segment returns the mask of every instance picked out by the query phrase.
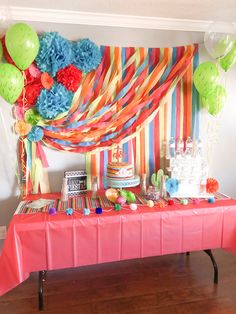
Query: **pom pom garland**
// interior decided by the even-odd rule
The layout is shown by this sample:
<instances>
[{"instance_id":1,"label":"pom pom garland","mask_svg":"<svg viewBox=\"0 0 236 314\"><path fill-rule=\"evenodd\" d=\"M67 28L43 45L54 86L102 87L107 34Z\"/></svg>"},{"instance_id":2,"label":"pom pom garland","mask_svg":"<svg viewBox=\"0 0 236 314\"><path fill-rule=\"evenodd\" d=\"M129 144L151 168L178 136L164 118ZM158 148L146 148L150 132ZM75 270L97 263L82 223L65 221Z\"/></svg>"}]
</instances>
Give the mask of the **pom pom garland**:
<instances>
[{"instance_id":1,"label":"pom pom garland","mask_svg":"<svg viewBox=\"0 0 236 314\"><path fill-rule=\"evenodd\" d=\"M83 39L81 40L76 42L73 47L74 53L74 64L82 71L86 73L88 73L97 68L101 61L101 54L100 50L97 45L88 39Z\"/></svg>"},{"instance_id":2,"label":"pom pom garland","mask_svg":"<svg viewBox=\"0 0 236 314\"><path fill-rule=\"evenodd\" d=\"M97 207L95 211L96 211L96 214L102 214L102 208L101 207Z\"/></svg>"},{"instance_id":3,"label":"pom pom garland","mask_svg":"<svg viewBox=\"0 0 236 314\"><path fill-rule=\"evenodd\" d=\"M83 214L86 215L90 215L90 209L88 208L84 208L83 210Z\"/></svg>"},{"instance_id":4,"label":"pom pom garland","mask_svg":"<svg viewBox=\"0 0 236 314\"><path fill-rule=\"evenodd\" d=\"M67 90L63 85L59 84L54 84L52 88L49 90L45 90L47 89L42 90L37 100L36 105L37 110L41 116L45 119L51 119L51 120L55 118L61 113L68 111L71 105L72 100L73 96L72 93Z\"/></svg>"},{"instance_id":5,"label":"pom pom garland","mask_svg":"<svg viewBox=\"0 0 236 314\"><path fill-rule=\"evenodd\" d=\"M72 45L69 41L61 36L56 32L48 32L39 37L40 49L35 61L41 72L46 72L50 73L54 77L57 71L65 67L73 62L74 56L73 52Z\"/></svg>"},{"instance_id":6,"label":"pom pom garland","mask_svg":"<svg viewBox=\"0 0 236 314\"><path fill-rule=\"evenodd\" d=\"M206 192L211 194L215 194L218 190L219 188L219 184L217 180L213 178L209 178L207 179L206 188Z\"/></svg>"},{"instance_id":7,"label":"pom pom garland","mask_svg":"<svg viewBox=\"0 0 236 314\"><path fill-rule=\"evenodd\" d=\"M73 213L73 209L71 208L67 208L66 211L66 215L70 215L70 217Z\"/></svg>"},{"instance_id":8,"label":"pom pom garland","mask_svg":"<svg viewBox=\"0 0 236 314\"><path fill-rule=\"evenodd\" d=\"M196 205L200 204L200 200L198 199L193 199L192 201L194 205Z\"/></svg>"},{"instance_id":9,"label":"pom pom garland","mask_svg":"<svg viewBox=\"0 0 236 314\"><path fill-rule=\"evenodd\" d=\"M147 206L150 207L154 207L154 202L152 200L148 200L147 202Z\"/></svg>"},{"instance_id":10,"label":"pom pom garland","mask_svg":"<svg viewBox=\"0 0 236 314\"><path fill-rule=\"evenodd\" d=\"M170 205L170 206L174 205L174 200L170 199L168 201L168 205Z\"/></svg>"},{"instance_id":11,"label":"pom pom garland","mask_svg":"<svg viewBox=\"0 0 236 314\"><path fill-rule=\"evenodd\" d=\"M56 76L57 78L57 82L63 84L68 90L72 92L76 92L80 84L82 77L82 72L73 65L70 65L66 67L65 68L58 71Z\"/></svg>"},{"instance_id":12,"label":"pom pom garland","mask_svg":"<svg viewBox=\"0 0 236 314\"><path fill-rule=\"evenodd\" d=\"M182 205L187 205L188 204L188 200L186 199L182 199L181 202Z\"/></svg>"},{"instance_id":13,"label":"pom pom garland","mask_svg":"<svg viewBox=\"0 0 236 314\"><path fill-rule=\"evenodd\" d=\"M137 210L137 204L133 203L130 204L130 209L134 211Z\"/></svg>"},{"instance_id":14,"label":"pom pom garland","mask_svg":"<svg viewBox=\"0 0 236 314\"><path fill-rule=\"evenodd\" d=\"M52 207L51 208L50 207L48 211L49 215L55 215L57 213L56 208Z\"/></svg>"},{"instance_id":15,"label":"pom pom garland","mask_svg":"<svg viewBox=\"0 0 236 314\"><path fill-rule=\"evenodd\" d=\"M29 132L27 136L28 140L33 142L37 142L41 140L42 140L43 136L44 136L44 132L42 128L37 126L33 126L30 132Z\"/></svg>"},{"instance_id":16,"label":"pom pom garland","mask_svg":"<svg viewBox=\"0 0 236 314\"><path fill-rule=\"evenodd\" d=\"M30 131L32 127L30 124L26 123L23 121L19 121L17 122L16 122L14 127L16 132L17 133L21 136L23 136L27 135Z\"/></svg>"},{"instance_id":17,"label":"pom pom garland","mask_svg":"<svg viewBox=\"0 0 236 314\"><path fill-rule=\"evenodd\" d=\"M208 203L215 203L215 201L216 201L214 197L210 197L212 198L208 198Z\"/></svg>"},{"instance_id":18,"label":"pom pom garland","mask_svg":"<svg viewBox=\"0 0 236 314\"><path fill-rule=\"evenodd\" d=\"M31 108L34 106L37 99L43 87L41 83L39 82L31 84L27 85L26 85L23 91L17 100L18 105L22 107L26 110Z\"/></svg>"},{"instance_id":19,"label":"pom pom garland","mask_svg":"<svg viewBox=\"0 0 236 314\"><path fill-rule=\"evenodd\" d=\"M114 209L117 211L121 210L121 204L114 204Z\"/></svg>"}]
</instances>

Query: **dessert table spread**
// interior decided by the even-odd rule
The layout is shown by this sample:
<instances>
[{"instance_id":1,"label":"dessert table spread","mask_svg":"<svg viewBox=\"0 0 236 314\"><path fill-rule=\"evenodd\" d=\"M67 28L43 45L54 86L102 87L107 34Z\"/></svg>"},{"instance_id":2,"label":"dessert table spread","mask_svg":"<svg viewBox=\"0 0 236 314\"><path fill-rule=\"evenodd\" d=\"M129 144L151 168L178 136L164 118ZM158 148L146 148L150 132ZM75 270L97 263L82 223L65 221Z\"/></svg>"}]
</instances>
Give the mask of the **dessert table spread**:
<instances>
[{"instance_id":1,"label":"dessert table spread","mask_svg":"<svg viewBox=\"0 0 236 314\"><path fill-rule=\"evenodd\" d=\"M130 210L128 205L123 206L121 211L114 211L112 205L103 201L103 212L100 216L92 210L90 215L84 217L81 203L70 201L76 209L71 216L66 214L62 207L55 215L49 215L47 210L34 213L30 210L26 215L22 208L13 217L9 227L0 258L0 295L4 294L28 278L31 272L66 268L152 256L218 248L225 249L232 252L236 252L236 201L228 198L222 198L213 203L203 200L198 204L189 203L188 205L182 205L179 201L172 205L148 207L140 198L137 211ZM30 200L41 198L58 199L59 194L31 196Z\"/></svg>"}]
</instances>

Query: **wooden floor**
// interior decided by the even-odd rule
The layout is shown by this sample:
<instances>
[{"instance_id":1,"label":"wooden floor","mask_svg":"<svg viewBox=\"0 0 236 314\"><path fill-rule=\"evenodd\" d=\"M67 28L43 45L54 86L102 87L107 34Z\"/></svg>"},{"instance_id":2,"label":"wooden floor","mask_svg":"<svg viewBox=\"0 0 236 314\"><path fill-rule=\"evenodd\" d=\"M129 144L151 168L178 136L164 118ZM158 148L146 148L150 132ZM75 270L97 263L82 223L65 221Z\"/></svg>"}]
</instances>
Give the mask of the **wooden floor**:
<instances>
[{"instance_id":1,"label":"wooden floor","mask_svg":"<svg viewBox=\"0 0 236 314\"><path fill-rule=\"evenodd\" d=\"M90 313L97 314L128 313L143 314L159 313L164 314L184 314L194 313L201 314L210 313L215 314L224 313L228 314L236 313L236 257L220 250L214 250L219 269L219 285L213 285L213 269L209 257L203 252L194 252L188 257L183 254L156 257L84 267L66 270L49 272L45 286L45 314L86 314ZM38 313L37 306L37 274L32 274L28 280L10 292L0 298L0 314L33 314Z\"/></svg>"}]
</instances>

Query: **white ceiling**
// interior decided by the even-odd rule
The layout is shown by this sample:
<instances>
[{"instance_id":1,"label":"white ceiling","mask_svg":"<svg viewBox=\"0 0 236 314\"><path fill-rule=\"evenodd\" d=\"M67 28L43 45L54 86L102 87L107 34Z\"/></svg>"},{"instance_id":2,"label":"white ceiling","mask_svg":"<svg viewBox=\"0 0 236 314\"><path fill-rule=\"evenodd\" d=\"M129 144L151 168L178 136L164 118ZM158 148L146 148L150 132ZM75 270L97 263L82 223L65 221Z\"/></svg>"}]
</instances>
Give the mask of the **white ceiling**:
<instances>
[{"instance_id":1,"label":"white ceiling","mask_svg":"<svg viewBox=\"0 0 236 314\"><path fill-rule=\"evenodd\" d=\"M1 5L21 7L36 8L46 9L65 10L84 12L103 13L110 14L133 15L138 16L183 19L217 21L221 21L236 22L236 0L82 0L42 0L38 1L32 0L1 0Z\"/></svg>"}]
</instances>

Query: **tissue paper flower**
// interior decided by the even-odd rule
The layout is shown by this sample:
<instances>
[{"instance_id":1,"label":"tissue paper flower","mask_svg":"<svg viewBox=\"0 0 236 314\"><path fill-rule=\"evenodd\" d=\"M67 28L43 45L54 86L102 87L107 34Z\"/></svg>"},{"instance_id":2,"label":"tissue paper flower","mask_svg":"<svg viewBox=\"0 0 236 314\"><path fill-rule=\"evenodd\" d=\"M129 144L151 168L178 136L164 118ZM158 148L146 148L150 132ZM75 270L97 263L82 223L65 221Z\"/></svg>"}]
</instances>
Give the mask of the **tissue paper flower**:
<instances>
[{"instance_id":1,"label":"tissue paper flower","mask_svg":"<svg viewBox=\"0 0 236 314\"><path fill-rule=\"evenodd\" d=\"M35 111L37 110L31 109L30 109L26 111L24 115L24 118L26 122L32 125L37 125L40 120L42 119L40 115Z\"/></svg>"},{"instance_id":2,"label":"tissue paper flower","mask_svg":"<svg viewBox=\"0 0 236 314\"><path fill-rule=\"evenodd\" d=\"M166 186L166 191L171 195L177 192L178 192L179 186L179 182L178 180L173 178L169 178L169 180L168 178L165 184Z\"/></svg>"},{"instance_id":3,"label":"tissue paper flower","mask_svg":"<svg viewBox=\"0 0 236 314\"><path fill-rule=\"evenodd\" d=\"M219 184L217 180L213 178L209 178L207 179L206 188L206 192L212 194L213 194L217 192L219 188Z\"/></svg>"},{"instance_id":4,"label":"tissue paper flower","mask_svg":"<svg viewBox=\"0 0 236 314\"><path fill-rule=\"evenodd\" d=\"M80 84L82 76L82 72L76 67L74 65L70 65L66 67L65 68L58 71L56 76L57 78L57 82L63 84L66 88L72 92L76 92Z\"/></svg>"},{"instance_id":5,"label":"tissue paper flower","mask_svg":"<svg viewBox=\"0 0 236 314\"><path fill-rule=\"evenodd\" d=\"M24 136L27 135L30 131L32 127L33 126L29 124L24 122L25 121L19 120L21 121L17 121L14 126L15 132L19 134L20 136Z\"/></svg>"},{"instance_id":6,"label":"tissue paper flower","mask_svg":"<svg viewBox=\"0 0 236 314\"><path fill-rule=\"evenodd\" d=\"M52 88L49 90L43 89L40 94L37 100L36 104L36 108L39 114L45 119L51 119L51 120L55 118L61 113L68 111L71 105L73 94L64 87L63 85L59 84L54 84Z\"/></svg>"},{"instance_id":7,"label":"tissue paper flower","mask_svg":"<svg viewBox=\"0 0 236 314\"><path fill-rule=\"evenodd\" d=\"M35 60L41 72L46 72L50 73L54 77L57 71L65 67L73 62L74 55L73 54L72 44L66 39L61 36L56 32L48 32L40 36L39 39L40 45L39 52Z\"/></svg>"},{"instance_id":8,"label":"tissue paper flower","mask_svg":"<svg viewBox=\"0 0 236 314\"><path fill-rule=\"evenodd\" d=\"M54 81L52 77L46 72L44 72L43 74L42 72L41 79L41 83L44 88L48 90L51 89L54 83Z\"/></svg>"},{"instance_id":9,"label":"tissue paper flower","mask_svg":"<svg viewBox=\"0 0 236 314\"><path fill-rule=\"evenodd\" d=\"M21 94L17 100L18 105L22 107L26 110L31 108L34 106L37 99L43 87L41 83L39 82L31 84L27 85L26 85Z\"/></svg>"},{"instance_id":10,"label":"tissue paper flower","mask_svg":"<svg viewBox=\"0 0 236 314\"><path fill-rule=\"evenodd\" d=\"M44 135L43 129L42 128L37 126L33 126L31 130L28 134L27 136L28 140L33 142L37 142L41 140L42 140L42 139Z\"/></svg>"},{"instance_id":11,"label":"tissue paper flower","mask_svg":"<svg viewBox=\"0 0 236 314\"><path fill-rule=\"evenodd\" d=\"M97 45L88 39L83 39L81 40L76 42L73 47L74 53L74 61L73 63L82 71L86 73L96 69L100 63L101 61L101 54L100 50Z\"/></svg>"}]
</instances>

